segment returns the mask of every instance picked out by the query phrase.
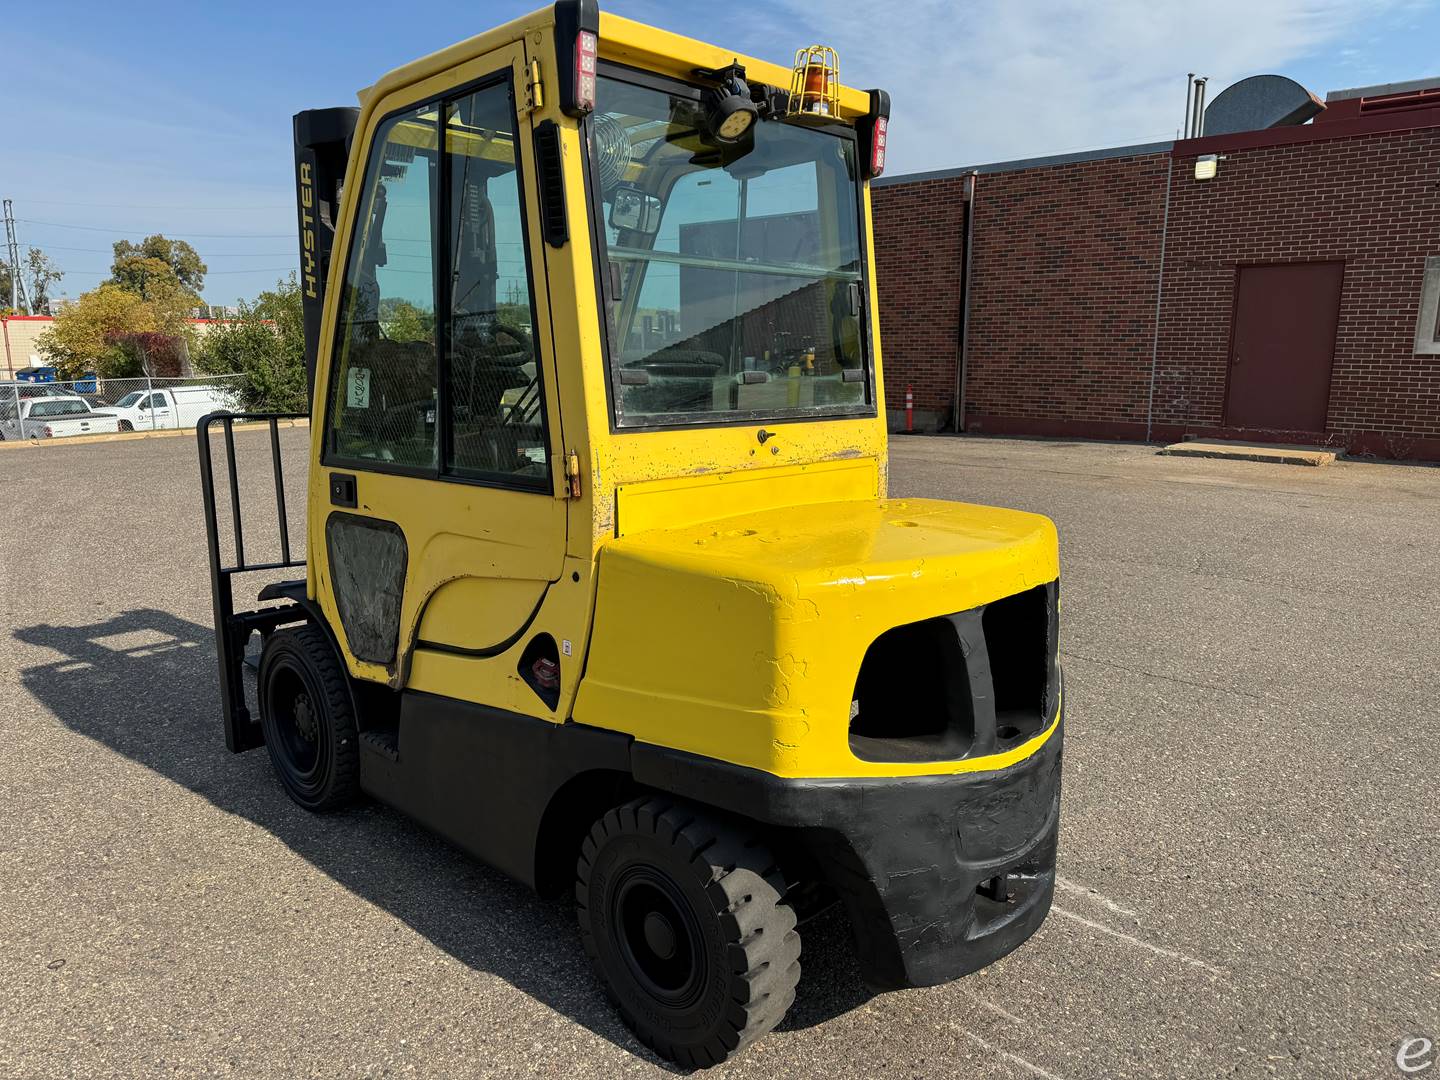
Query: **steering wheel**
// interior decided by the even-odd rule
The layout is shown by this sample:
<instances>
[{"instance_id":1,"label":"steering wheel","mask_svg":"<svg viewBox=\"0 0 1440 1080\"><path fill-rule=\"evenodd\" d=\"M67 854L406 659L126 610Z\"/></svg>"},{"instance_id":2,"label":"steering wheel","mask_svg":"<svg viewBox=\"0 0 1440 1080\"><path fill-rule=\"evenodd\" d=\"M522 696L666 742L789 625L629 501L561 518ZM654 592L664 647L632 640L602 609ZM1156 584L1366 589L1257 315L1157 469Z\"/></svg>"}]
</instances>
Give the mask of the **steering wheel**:
<instances>
[{"instance_id":1,"label":"steering wheel","mask_svg":"<svg viewBox=\"0 0 1440 1080\"><path fill-rule=\"evenodd\" d=\"M507 349L497 349L485 358L498 365L518 367L532 359L534 351L533 341L529 336L506 324L496 322L490 329L490 334L498 346L501 339L507 339L513 344Z\"/></svg>"}]
</instances>

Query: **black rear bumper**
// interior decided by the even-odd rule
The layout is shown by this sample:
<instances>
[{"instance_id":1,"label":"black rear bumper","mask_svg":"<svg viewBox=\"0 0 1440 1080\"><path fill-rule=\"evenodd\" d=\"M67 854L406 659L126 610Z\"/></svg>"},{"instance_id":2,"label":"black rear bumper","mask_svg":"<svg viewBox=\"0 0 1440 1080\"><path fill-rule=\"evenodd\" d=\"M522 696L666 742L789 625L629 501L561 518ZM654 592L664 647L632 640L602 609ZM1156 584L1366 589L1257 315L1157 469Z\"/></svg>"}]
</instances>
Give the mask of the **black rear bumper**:
<instances>
[{"instance_id":1,"label":"black rear bumper","mask_svg":"<svg viewBox=\"0 0 1440 1080\"><path fill-rule=\"evenodd\" d=\"M1049 911L1054 888L1064 730L1062 716L1044 746L1029 758L999 771L922 777L830 779L791 779L637 742L631 750L635 779L782 829L807 852L844 902L853 928L861 969L866 981L880 990L933 985L976 971L1015 949L1036 931Z\"/></svg>"}]
</instances>

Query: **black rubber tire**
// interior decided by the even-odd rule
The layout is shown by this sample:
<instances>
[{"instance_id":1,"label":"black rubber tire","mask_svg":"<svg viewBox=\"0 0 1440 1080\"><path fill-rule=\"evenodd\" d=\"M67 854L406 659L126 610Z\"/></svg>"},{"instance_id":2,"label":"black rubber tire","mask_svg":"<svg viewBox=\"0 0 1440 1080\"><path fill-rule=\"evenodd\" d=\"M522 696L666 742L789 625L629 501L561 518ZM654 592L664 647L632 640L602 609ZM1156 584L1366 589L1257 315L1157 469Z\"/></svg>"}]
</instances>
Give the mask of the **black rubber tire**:
<instances>
[{"instance_id":1,"label":"black rubber tire","mask_svg":"<svg viewBox=\"0 0 1440 1080\"><path fill-rule=\"evenodd\" d=\"M129 420L121 419L118 424L119 431L123 433L128 432L132 432L134 429L133 425Z\"/></svg>"},{"instance_id":2,"label":"black rubber tire","mask_svg":"<svg viewBox=\"0 0 1440 1080\"><path fill-rule=\"evenodd\" d=\"M324 633L311 625L275 631L266 642L261 655L257 685L260 718L266 744L276 775L293 801L311 812L326 812L351 804L359 793L359 758L358 733L344 669Z\"/></svg>"},{"instance_id":3,"label":"black rubber tire","mask_svg":"<svg viewBox=\"0 0 1440 1080\"><path fill-rule=\"evenodd\" d=\"M787 884L768 848L745 831L684 802L658 796L638 798L603 815L583 843L577 869L577 915L586 952L629 1028L658 1055L687 1068L710 1067L725 1060L777 1026L793 1002L800 973L800 942L794 911L783 900ZM660 920L652 937L652 914Z\"/></svg>"}]
</instances>

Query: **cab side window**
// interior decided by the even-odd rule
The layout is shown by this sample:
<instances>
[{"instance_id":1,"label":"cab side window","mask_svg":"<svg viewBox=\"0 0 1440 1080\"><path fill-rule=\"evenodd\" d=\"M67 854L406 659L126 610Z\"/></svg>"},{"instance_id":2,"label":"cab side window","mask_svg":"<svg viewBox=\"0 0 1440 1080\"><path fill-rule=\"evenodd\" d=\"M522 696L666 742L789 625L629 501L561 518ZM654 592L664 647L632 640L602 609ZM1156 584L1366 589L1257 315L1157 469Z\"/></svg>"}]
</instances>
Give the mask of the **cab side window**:
<instances>
[{"instance_id":1,"label":"cab side window","mask_svg":"<svg viewBox=\"0 0 1440 1080\"><path fill-rule=\"evenodd\" d=\"M448 418L447 470L456 476L490 480L512 486L538 486L548 483L549 472L544 408L529 275L515 114L508 79L446 104L446 245L451 268L446 331L446 407Z\"/></svg>"},{"instance_id":2,"label":"cab side window","mask_svg":"<svg viewBox=\"0 0 1440 1080\"><path fill-rule=\"evenodd\" d=\"M492 82L389 118L378 128L362 189L341 308L329 397L327 460L491 485L549 491L551 479L545 406L533 303L517 120L510 78L497 76Z\"/></svg>"},{"instance_id":3,"label":"cab side window","mask_svg":"<svg viewBox=\"0 0 1440 1080\"><path fill-rule=\"evenodd\" d=\"M435 104L390 117L378 129L360 195L360 208L342 296L329 408L329 451L337 458L431 471L437 463L437 370L433 225L439 165Z\"/></svg>"}]
</instances>

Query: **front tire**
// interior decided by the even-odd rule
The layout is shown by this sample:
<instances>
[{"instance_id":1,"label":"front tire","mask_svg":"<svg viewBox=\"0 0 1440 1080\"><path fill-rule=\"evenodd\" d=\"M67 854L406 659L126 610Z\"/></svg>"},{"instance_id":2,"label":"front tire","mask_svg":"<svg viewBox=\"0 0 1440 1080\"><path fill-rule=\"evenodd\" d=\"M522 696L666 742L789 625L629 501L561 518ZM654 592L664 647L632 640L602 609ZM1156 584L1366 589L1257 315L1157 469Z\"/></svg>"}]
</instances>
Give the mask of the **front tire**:
<instances>
[{"instance_id":1,"label":"front tire","mask_svg":"<svg viewBox=\"0 0 1440 1080\"><path fill-rule=\"evenodd\" d=\"M353 802L359 790L358 733L345 674L325 634L309 624L276 632L266 641L261 657L257 687L260 719L267 749L277 776L293 801L311 812L331 811Z\"/></svg>"},{"instance_id":2,"label":"front tire","mask_svg":"<svg viewBox=\"0 0 1440 1080\"><path fill-rule=\"evenodd\" d=\"M118 427L120 432L133 432L134 428L132 423L128 420L122 418L119 422Z\"/></svg>"},{"instance_id":3,"label":"front tire","mask_svg":"<svg viewBox=\"0 0 1440 1080\"><path fill-rule=\"evenodd\" d=\"M644 797L612 810L594 825L582 848L577 868L578 919L586 951L628 1026L658 1055L689 1068L717 1065L775 1027L792 1004L800 974L800 943L794 911L782 899L786 885L772 855L756 838L689 805L662 797Z\"/></svg>"}]
</instances>

